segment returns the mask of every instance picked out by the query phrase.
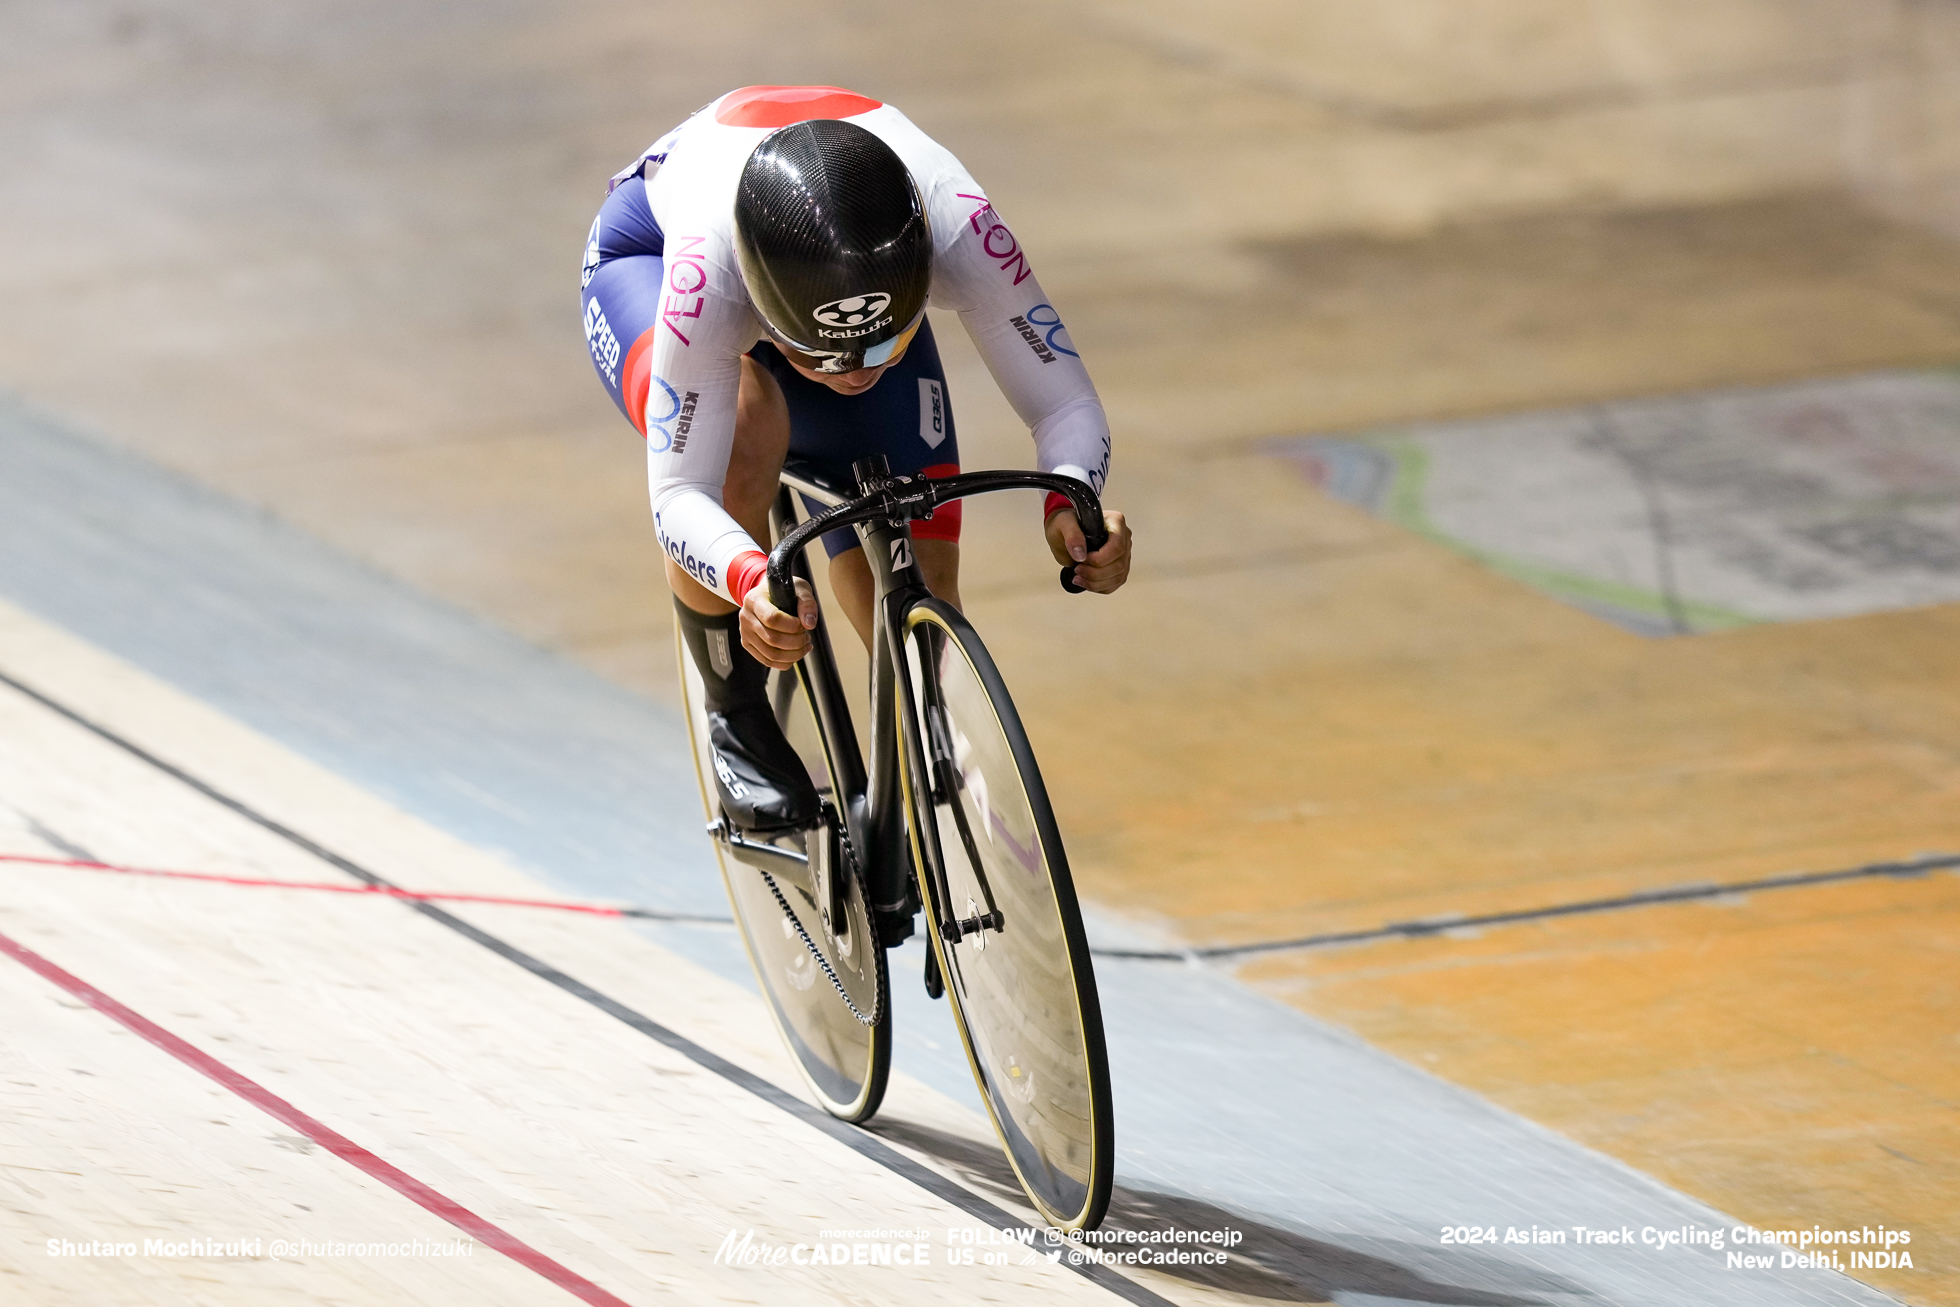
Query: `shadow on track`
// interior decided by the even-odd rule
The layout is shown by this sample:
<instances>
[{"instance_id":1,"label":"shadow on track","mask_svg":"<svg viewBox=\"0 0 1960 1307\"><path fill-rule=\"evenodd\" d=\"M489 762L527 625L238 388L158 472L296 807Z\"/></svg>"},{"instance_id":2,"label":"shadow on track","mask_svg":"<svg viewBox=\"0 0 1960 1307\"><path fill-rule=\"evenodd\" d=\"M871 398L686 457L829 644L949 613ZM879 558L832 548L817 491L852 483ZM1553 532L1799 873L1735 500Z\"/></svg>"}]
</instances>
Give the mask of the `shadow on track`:
<instances>
[{"instance_id":1,"label":"shadow on track","mask_svg":"<svg viewBox=\"0 0 1960 1307\"><path fill-rule=\"evenodd\" d=\"M1455 1285L1430 1278L1419 1264L1441 1269L1446 1257L1439 1249L1382 1239L1367 1240L1380 1251L1372 1255L1266 1223L1198 1199L1117 1185L1102 1232L1233 1229L1245 1236L1224 1265L1151 1267L1158 1273L1213 1289L1279 1302L1330 1303L1337 1293L1460 1307L1529 1307L1546 1301L1538 1295L1591 1298L1590 1290L1575 1282L1466 1248L1446 1255L1451 1278L1473 1282ZM866 1128L896 1144L913 1149L953 1169L959 1179L1018 1210L1026 1199L998 1149L910 1122L881 1117ZM1107 1240L1110 1248L1130 1246Z\"/></svg>"}]
</instances>

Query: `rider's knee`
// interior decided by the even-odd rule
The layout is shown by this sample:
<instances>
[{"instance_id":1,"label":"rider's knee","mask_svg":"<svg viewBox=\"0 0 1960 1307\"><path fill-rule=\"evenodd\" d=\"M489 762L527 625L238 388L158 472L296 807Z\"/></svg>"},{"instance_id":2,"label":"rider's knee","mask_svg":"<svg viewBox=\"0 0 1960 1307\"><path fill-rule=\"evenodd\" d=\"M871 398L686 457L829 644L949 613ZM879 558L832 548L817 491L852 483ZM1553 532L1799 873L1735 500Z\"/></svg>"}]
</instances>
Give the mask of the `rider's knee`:
<instances>
[{"instance_id":1,"label":"rider's knee","mask_svg":"<svg viewBox=\"0 0 1960 1307\"><path fill-rule=\"evenodd\" d=\"M916 557L927 584L935 596L961 610L962 605L959 593L959 542L955 540L925 538L914 540Z\"/></svg>"}]
</instances>

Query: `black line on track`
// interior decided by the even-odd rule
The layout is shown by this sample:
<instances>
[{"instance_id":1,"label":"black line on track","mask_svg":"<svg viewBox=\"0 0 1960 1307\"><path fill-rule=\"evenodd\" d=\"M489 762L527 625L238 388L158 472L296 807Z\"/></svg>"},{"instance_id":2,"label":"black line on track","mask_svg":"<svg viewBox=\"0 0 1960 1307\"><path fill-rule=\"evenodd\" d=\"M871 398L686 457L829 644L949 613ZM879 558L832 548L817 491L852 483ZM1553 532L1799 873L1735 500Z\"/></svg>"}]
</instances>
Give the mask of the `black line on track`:
<instances>
[{"instance_id":1,"label":"black line on track","mask_svg":"<svg viewBox=\"0 0 1960 1307\"><path fill-rule=\"evenodd\" d=\"M1940 854L1820 872L1791 873L1749 880L1669 887L1619 896L1474 916L1453 916L1391 923L1375 928L1232 945L1205 946L1181 950L1152 950L1091 947L1092 956L1131 960L1192 962L1280 951L1305 950L1397 938L1423 938L1455 930L1621 910L1670 903L1717 898L1728 895L1803 887L1879 877L1909 880L1939 869L1960 867L1960 854ZM657 909L623 909L621 915L656 918ZM703 917L688 920L732 924L732 919ZM678 920L674 915L657 919Z\"/></svg>"},{"instance_id":2,"label":"black line on track","mask_svg":"<svg viewBox=\"0 0 1960 1307\"><path fill-rule=\"evenodd\" d=\"M1960 855L1944 854L1829 871L1787 874L1742 881L1673 887L1532 909L1394 923L1371 929L1328 933L1274 941L1204 947L1178 951L1097 949L1098 956L1146 960L1187 961L1329 947L1392 938L1423 938L1455 930L1621 910L1658 904L1708 899L1734 894L1803 887L1869 878L1914 878L1938 869L1960 867Z\"/></svg>"},{"instance_id":3,"label":"black line on track","mask_svg":"<svg viewBox=\"0 0 1960 1307\"><path fill-rule=\"evenodd\" d=\"M747 1091L982 1222L1007 1232L1033 1228L1003 1209L905 1155L874 1136L835 1117L509 943L429 903L404 897L405 905L653 1039L727 1081ZM400 889L391 882L270 817L2 671L0 682L234 813L360 881L379 888ZM1170 1301L1101 1265L1062 1263L1072 1270L1137 1307L1176 1307Z\"/></svg>"},{"instance_id":4,"label":"black line on track","mask_svg":"<svg viewBox=\"0 0 1960 1307\"><path fill-rule=\"evenodd\" d=\"M631 919L686 924L735 925L732 917L707 914L697 914L638 907L624 907L616 909L620 916Z\"/></svg>"},{"instance_id":5,"label":"black line on track","mask_svg":"<svg viewBox=\"0 0 1960 1307\"><path fill-rule=\"evenodd\" d=\"M1092 956L1129 960L1197 962L1280 951L1305 950L1397 938L1422 938L1456 930L1610 911L1871 878L1910 879L1944 868L1960 867L1960 855L1929 855L1918 858L1868 864L1840 870L1787 874L1743 881L1677 886L1606 898L1474 916L1452 916L1392 923L1376 928L1232 945L1205 946L1182 950L1152 950L1091 947ZM620 915L632 918L700 924L733 924L732 918L671 913L648 908L623 908Z\"/></svg>"}]
</instances>

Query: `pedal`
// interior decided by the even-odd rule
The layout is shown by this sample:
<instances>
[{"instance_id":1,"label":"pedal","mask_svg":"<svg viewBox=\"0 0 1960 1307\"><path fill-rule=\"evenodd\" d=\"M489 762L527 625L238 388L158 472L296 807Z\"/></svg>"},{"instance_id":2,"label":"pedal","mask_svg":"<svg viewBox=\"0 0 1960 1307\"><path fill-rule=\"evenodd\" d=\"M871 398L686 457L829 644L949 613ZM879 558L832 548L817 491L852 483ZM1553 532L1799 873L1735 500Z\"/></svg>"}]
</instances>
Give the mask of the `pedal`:
<instances>
[{"instance_id":1,"label":"pedal","mask_svg":"<svg viewBox=\"0 0 1960 1307\"><path fill-rule=\"evenodd\" d=\"M940 972L936 952L928 947L924 972L924 982L926 991L931 999L938 1000L944 996L943 978Z\"/></svg>"}]
</instances>

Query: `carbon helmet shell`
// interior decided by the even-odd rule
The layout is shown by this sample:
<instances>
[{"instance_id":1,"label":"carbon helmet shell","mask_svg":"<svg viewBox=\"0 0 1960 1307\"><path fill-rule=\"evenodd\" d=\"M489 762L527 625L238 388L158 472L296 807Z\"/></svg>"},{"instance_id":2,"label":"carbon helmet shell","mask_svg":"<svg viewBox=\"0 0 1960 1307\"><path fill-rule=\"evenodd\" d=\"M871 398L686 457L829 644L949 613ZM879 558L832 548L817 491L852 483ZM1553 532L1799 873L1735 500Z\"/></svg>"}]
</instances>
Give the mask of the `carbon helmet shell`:
<instances>
[{"instance_id":1,"label":"carbon helmet shell","mask_svg":"<svg viewBox=\"0 0 1960 1307\"><path fill-rule=\"evenodd\" d=\"M892 148L870 131L843 121L819 118L778 128L760 141L744 166L735 197L735 245L741 273L758 316L776 341L808 355L828 356L824 371L848 371L878 360L879 350L910 330L925 307L930 289L933 242L917 184Z\"/></svg>"}]
</instances>

